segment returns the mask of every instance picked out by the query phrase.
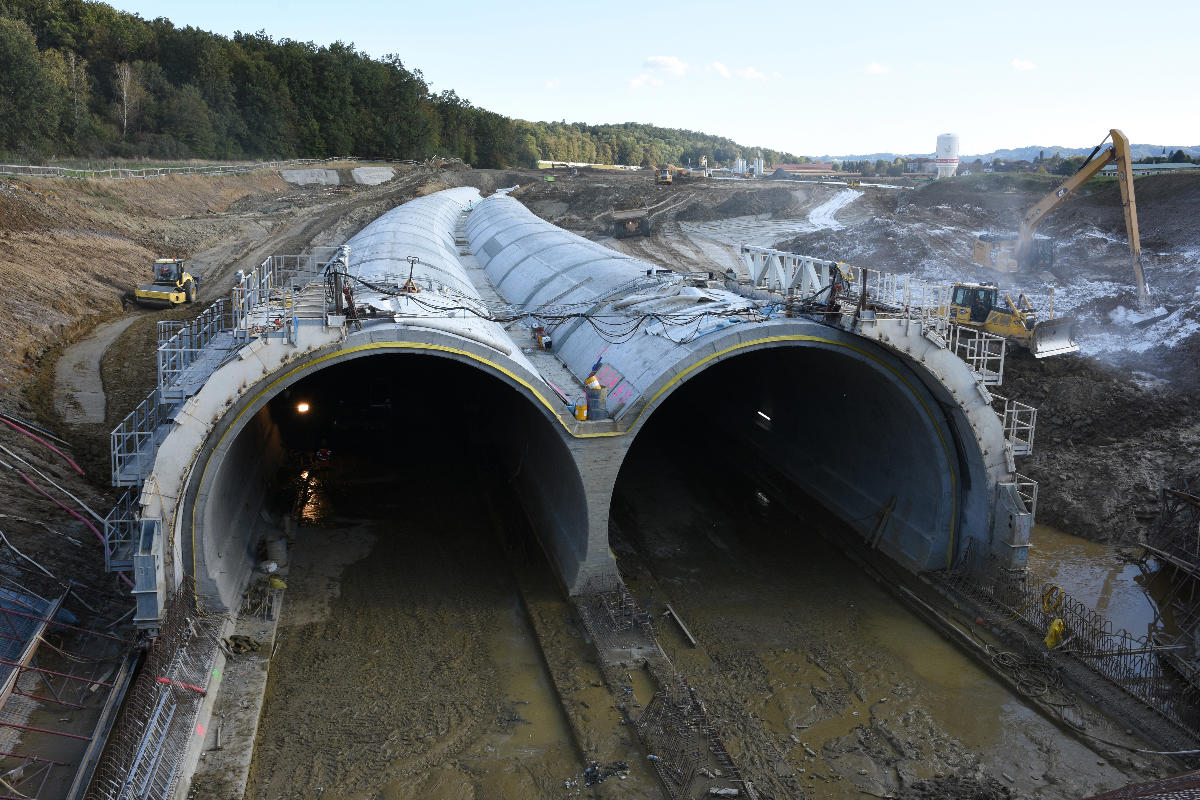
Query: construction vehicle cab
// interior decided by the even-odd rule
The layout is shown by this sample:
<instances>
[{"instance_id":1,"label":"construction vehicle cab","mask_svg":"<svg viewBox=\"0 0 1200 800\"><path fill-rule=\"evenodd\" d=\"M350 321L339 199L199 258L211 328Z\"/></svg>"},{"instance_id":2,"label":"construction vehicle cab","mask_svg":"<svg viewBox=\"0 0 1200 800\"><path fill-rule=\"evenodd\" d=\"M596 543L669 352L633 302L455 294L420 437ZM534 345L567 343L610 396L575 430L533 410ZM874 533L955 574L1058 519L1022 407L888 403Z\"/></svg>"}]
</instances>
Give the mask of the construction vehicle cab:
<instances>
[{"instance_id":1,"label":"construction vehicle cab","mask_svg":"<svg viewBox=\"0 0 1200 800\"><path fill-rule=\"evenodd\" d=\"M656 173L656 184L661 185L669 185L673 183L673 177L671 169L667 166L663 166L658 169Z\"/></svg>"},{"instance_id":2,"label":"construction vehicle cab","mask_svg":"<svg viewBox=\"0 0 1200 800\"><path fill-rule=\"evenodd\" d=\"M1074 340L1074 319L1069 316L1038 322L1038 313L1023 293L1015 303L1008 294L1001 296L998 287L993 283L956 283L952 289L950 319L957 324L978 328L990 333L1004 337L1015 344L1028 349L1037 358L1076 352L1080 349Z\"/></svg>"},{"instance_id":3,"label":"construction vehicle cab","mask_svg":"<svg viewBox=\"0 0 1200 800\"><path fill-rule=\"evenodd\" d=\"M200 278L187 272L184 258L165 258L154 261L153 283L140 286L135 292L135 299L139 304L147 307L162 308L193 302L197 299L197 288Z\"/></svg>"}]
</instances>

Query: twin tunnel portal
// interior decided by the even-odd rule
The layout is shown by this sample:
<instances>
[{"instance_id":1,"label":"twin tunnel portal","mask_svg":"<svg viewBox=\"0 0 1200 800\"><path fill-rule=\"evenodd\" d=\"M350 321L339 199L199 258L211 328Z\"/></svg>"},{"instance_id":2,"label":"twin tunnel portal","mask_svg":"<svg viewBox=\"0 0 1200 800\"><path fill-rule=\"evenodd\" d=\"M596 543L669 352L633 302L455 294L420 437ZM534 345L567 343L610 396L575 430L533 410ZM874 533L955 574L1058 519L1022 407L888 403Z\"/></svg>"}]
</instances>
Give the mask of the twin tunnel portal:
<instances>
[{"instance_id":1,"label":"twin tunnel portal","mask_svg":"<svg viewBox=\"0 0 1200 800\"><path fill-rule=\"evenodd\" d=\"M139 624L152 628L167 596L190 574L199 592L234 610L257 565L257 535L284 466L324 450L343 488L338 503L387 505L402 520L406 506L437 501L453 516L453 498L488 488L514 495L562 585L572 594L621 581L608 541L614 498L641 491L637 477L662 459L688 459L687 471L714 493L733 490L743 476L762 471L832 514L865 544L912 572L945 569L970 548L1022 567L1034 511L1019 490L1011 435L978 371L911 310L889 315L856 308L797 315L758 291L730 291L719 281L664 270L546 224L502 192L484 199L464 187L422 197L389 211L308 272L265 264L233 288L223 346L216 358L191 357L176 379L195 387L173 407L151 440L154 449L114 463L144 464L135 515L156 533L151 574L138 573ZM797 264L819 280L837 276L831 262Z\"/></svg>"}]
</instances>

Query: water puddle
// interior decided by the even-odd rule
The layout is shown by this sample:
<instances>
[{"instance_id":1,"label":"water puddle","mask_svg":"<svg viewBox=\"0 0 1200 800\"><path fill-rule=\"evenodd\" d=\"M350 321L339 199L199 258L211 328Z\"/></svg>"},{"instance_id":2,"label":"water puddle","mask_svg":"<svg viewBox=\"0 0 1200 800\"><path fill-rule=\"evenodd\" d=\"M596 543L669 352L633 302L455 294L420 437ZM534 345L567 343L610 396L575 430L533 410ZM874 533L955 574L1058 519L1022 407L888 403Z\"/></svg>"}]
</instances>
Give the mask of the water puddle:
<instances>
[{"instance_id":1,"label":"water puddle","mask_svg":"<svg viewBox=\"0 0 1200 800\"><path fill-rule=\"evenodd\" d=\"M1123 628L1136 636L1146 636L1155 621L1155 603L1147 593L1146 581L1139 566L1128 562L1117 550L1107 544L1092 542L1043 525L1036 525L1032 533L1029 560L1029 570L1043 580L1060 586L1064 591L1111 621L1115 630Z\"/></svg>"}]
</instances>

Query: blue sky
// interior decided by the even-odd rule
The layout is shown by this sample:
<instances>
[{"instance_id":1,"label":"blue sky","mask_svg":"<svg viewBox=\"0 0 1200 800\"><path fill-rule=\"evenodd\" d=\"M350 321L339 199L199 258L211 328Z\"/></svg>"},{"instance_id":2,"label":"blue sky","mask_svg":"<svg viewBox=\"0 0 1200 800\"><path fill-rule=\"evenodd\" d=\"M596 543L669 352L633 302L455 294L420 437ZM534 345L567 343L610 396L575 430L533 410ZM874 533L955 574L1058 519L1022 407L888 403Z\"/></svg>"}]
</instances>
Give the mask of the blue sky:
<instances>
[{"instance_id":1,"label":"blue sky","mask_svg":"<svg viewBox=\"0 0 1200 800\"><path fill-rule=\"evenodd\" d=\"M505 3L457 2L269 0L265 2L110 0L115 6L148 19L159 17L223 34L264 30L271 36L326 44L340 39L375 57L396 52L409 68L419 69L435 90L451 89L478 106L521 119L602 122L635 121L702 131L802 155L933 151L937 133L958 132L964 154L1031 145L1078 147L1095 145L1113 127L1121 128L1135 144L1200 145L1199 48L1194 38L1195 8L1173 0L1147 7L1115 2L1009 2L980 6L925 2L866 2L816 5L768 0L742 5L709 2L577 3L513 0Z\"/></svg>"}]
</instances>

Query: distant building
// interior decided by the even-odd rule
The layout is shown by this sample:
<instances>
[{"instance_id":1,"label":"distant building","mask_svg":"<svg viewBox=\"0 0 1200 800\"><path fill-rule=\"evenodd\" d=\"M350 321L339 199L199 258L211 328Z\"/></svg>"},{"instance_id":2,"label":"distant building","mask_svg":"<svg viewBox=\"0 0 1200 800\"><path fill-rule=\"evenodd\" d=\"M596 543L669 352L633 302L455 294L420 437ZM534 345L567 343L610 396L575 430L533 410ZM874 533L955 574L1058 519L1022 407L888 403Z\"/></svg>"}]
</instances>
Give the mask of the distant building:
<instances>
[{"instance_id":1,"label":"distant building","mask_svg":"<svg viewBox=\"0 0 1200 800\"><path fill-rule=\"evenodd\" d=\"M1135 177L1146 175L1176 173L1192 171L1200 169L1200 165L1189 163L1160 163L1156 164L1131 164L1130 167ZM1117 173L1117 167L1114 163L1106 166L1100 170L1099 174L1103 176L1115 177Z\"/></svg>"},{"instance_id":2,"label":"distant building","mask_svg":"<svg viewBox=\"0 0 1200 800\"><path fill-rule=\"evenodd\" d=\"M812 163L780 164L774 165L774 170L782 170L788 173L806 175L815 175L838 174L833 168L832 162L814 162Z\"/></svg>"}]
</instances>

